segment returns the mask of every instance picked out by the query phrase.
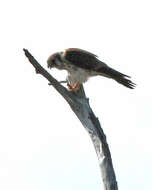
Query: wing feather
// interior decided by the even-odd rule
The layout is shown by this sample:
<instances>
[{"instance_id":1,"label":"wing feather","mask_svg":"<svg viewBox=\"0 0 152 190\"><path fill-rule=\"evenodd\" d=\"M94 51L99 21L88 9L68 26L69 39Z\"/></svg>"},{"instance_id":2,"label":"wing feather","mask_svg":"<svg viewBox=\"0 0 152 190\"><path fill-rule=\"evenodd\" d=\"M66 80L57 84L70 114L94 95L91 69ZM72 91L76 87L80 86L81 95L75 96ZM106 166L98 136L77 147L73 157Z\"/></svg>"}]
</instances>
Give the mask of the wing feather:
<instances>
[{"instance_id":1,"label":"wing feather","mask_svg":"<svg viewBox=\"0 0 152 190\"><path fill-rule=\"evenodd\" d=\"M84 50L75 48L70 48L65 51L65 59L71 63L72 64L83 69L86 69L92 71L96 71L97 69L97 68L105 66L106 64L98 60L96 55Z\"/></svg>"},{"instance_id":2,"label":"wing feather","mask_svg":"<svg viewBox=\"0 0 152 190\"><path fill-rule=\"evenodd\" d=\"M134 84L131 80L127 79L131 77L127 75L126 75L115 70L111 68L106 64L98 59L96 55L84 50L75 48L70 48L66 50L65 51L65 59L71 63L69 64L72 64L80 68L85 69L91 71L93 71L99 74L100 75L105 76L111 78L115 80L119 83L127 87L133 89L135 86L135 82Z\"/></svg>"}]
</instances>

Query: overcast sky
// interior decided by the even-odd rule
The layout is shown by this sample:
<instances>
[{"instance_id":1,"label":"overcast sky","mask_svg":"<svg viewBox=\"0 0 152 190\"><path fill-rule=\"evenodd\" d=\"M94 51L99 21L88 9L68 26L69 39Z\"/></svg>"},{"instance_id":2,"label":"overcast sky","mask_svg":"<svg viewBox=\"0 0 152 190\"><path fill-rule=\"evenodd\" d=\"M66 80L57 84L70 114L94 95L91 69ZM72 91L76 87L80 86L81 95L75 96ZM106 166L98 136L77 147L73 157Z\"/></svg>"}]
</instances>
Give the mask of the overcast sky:
<instances>
[{"instance_id":1,"label":"overcast sky","mask_svg":"<svg viewBox=\"0 0 152 190\"><path fill-rule=\"evenodd\" d=\"M59 190L63 189L70 190L96 190L103 189L101 177L96 154L91 141L87 133L63 98L56 92L54 88L48 85L48 81L41 76L36 74L33 68L24 55L22 49L27 48L46 69L46 61L49 55L57 51L61 51L66 48L75 47L90 51L98 55L100 59L115 69L131 76L133 81L137 84L137 89L131 90L126 88L112 80L101 77L95 77L91 79L84 85L87 96L90 100L90 104L100 121L106 135L111 152L119 188L124 190L139 189L137 190L152 189L151 181L152 177L152 89L151 85L152 57L152 6L150 0L74 0L43 0L38 1L30 0L16 0L12 1L7 0L0 2L0 55L1 61L0 78L1 82L0 105L0 190ZM51 70L51 74L59 80L64 79L67 73L55 70Z\"/></svg>"}]
</instances>

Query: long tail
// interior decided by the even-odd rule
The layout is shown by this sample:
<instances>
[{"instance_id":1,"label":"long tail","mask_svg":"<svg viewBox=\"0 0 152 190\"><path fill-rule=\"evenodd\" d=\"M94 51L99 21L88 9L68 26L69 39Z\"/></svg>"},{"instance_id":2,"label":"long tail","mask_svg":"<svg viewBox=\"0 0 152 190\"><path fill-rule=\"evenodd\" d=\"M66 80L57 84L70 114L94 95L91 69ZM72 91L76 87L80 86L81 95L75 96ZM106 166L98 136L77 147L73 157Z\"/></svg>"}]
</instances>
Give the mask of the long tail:
<instances>
[{"instance_id":1,"label":"long tail","mask_svg":"<svg viewBox=\"0 0 152 190\"><path fill-rule=\"evenodd\" d=\"M115 70L107 66L108 67L103 67L98 70L98 72L101 72L101 75L104 75L111 78L115 80L119 83L131 89L134 89L136 85L135 83L134 83L130 80L127 78L132 78L130 76L126 75Z\"/></svg>"}]
</instances>

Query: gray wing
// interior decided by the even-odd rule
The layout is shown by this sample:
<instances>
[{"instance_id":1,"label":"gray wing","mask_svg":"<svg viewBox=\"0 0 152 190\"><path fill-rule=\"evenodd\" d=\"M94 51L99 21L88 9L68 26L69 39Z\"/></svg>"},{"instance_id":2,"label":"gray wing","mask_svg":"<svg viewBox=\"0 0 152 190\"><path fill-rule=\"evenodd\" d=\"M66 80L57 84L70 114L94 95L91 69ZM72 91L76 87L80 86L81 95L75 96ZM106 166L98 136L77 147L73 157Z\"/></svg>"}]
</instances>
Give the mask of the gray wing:
<instances>
[{"instance_id":1,"label":"gray wing","mask_svg":"<svg viewBox=\"0 0 152 190\"><path fill-rule=\"evenodd\" d=\"M83 69L89 70L90 71L94 71L98 73L101 75L109 77L115 80L119 83L129 88L133 89L135 86L135 85L131 80L127 79L130 78L129 76L119 72L111 68L106 64L98 59L96 55L84 50L76 48L70 48L66 50L65 51L65 59L67 60L72 64Z\"/></svg>"},{"instance_id":2,"label":"gray wing","mask_svg":"<svg viewBox=\"0 0 152 190\"><path fill-rule=\"evenodd\" d=\"M106 66L106 64L98 60L96 55L84 50L76 48L70 48L65 51L65 59L69 61L72 64L78 67L92 71L96 71L99 68Z\"/></svg>"}]
</instances>

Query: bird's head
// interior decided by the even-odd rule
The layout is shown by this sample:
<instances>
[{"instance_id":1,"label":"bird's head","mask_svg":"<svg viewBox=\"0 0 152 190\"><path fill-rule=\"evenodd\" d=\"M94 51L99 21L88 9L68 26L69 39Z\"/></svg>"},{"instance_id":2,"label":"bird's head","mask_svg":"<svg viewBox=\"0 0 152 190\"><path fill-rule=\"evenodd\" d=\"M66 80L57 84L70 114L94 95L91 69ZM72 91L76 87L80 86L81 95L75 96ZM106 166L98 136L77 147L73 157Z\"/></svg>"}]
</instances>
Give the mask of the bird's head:
<instances>
[{"instance_id":1,"label":"bird's head","mask_svg":"<svg viewBox=\"0 0 152 190\"><path fill-rule=\"evenodd\" d=\"M63 65L62 54L64 53L60 52L56 52L58 53L55 53L50 56L49 57L47 61L47 64L48 68L52 69L50 68L56 68L60 70L64 69L64 63Z\"/></svg>"}]
</instances>

